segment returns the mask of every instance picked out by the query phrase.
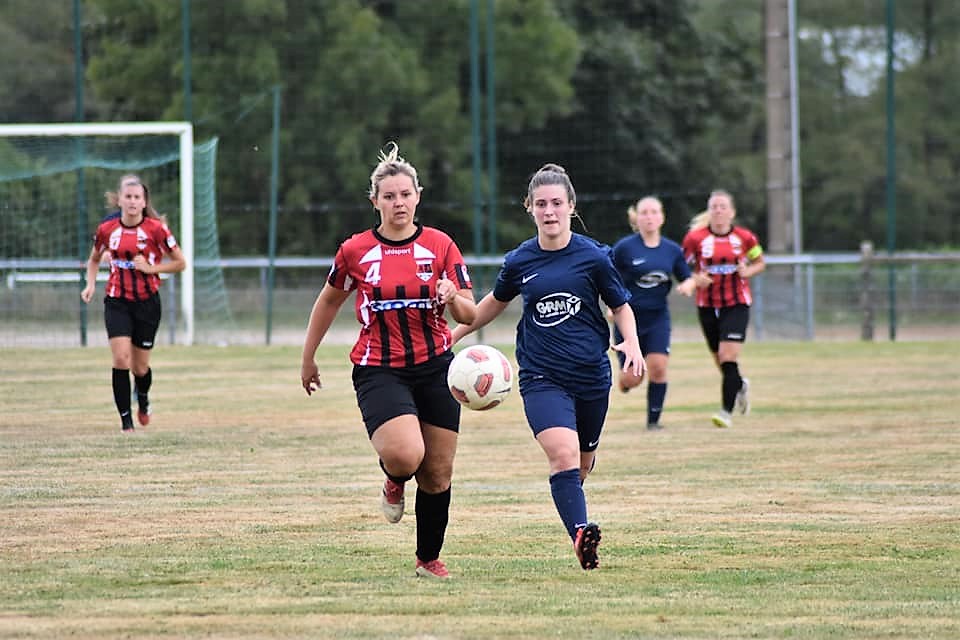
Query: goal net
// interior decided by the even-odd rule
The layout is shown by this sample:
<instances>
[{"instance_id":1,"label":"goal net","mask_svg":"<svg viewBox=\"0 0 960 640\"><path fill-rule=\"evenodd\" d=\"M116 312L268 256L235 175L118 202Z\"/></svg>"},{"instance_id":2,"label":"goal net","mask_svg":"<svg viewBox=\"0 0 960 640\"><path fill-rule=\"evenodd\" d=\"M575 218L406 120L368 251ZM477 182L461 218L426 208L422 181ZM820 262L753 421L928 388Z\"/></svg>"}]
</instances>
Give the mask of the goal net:
<instances>
[{"instance_id":1,"label":"goal net","mask_svg":"<svg viewBox=\"0 0 960 640\"><path fill-rule=\"evenodd\" d=\"M186 271L166 277L161 288L163 319L157 341L184 344L217 339L232 321L220 263L215 204L216 138L194 146L192 124L177 122L150 123L104 123L0 125L0 347L27 346L69 346L107 343L102 318L103 283L99 283L94 301L87 306L79 298L94 230L107 212L104 192L115 191L123 173L137 173L150 187L152 205L167 220L187 259ZM105 279L109 270L104 264L98 277Z\"/></svg>"}]
</instances>

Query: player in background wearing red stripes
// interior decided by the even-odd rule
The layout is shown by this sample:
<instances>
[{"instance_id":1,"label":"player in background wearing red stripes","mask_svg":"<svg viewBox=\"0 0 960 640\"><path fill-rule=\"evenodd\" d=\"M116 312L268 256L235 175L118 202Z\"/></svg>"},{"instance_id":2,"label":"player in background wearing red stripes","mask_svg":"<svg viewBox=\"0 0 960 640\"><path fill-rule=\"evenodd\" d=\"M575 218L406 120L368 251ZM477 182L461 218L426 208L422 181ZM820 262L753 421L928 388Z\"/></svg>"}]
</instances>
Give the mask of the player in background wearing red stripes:
<instances>
[{"instance_id":1,"label":"player in background wearing red stripes","mask_svg":"<svg viewBox=\"0 0 960 640\"><path fill-rule=\"evenodd\" d=\"M120 209L106 216L96 230L92 248L87 262L86 285L81 294L82 301L89 303L95 293L97 272L104 257L109 257L110 270L104 297L104 318L112 356L112 389L124 432L133 432L130 373L132 369L138 402L138 421L144 427L150 422L151 410L148 393L152 383L150 358L161 316L161 305L159 293L160 273L182 272L186 266L186 259L164 220L150 204L148 187L136 175L126 174L120 180L118 191L105 193L108 207Z\"/></svg>"},{"instance_id":2,"label":"player in background wearing red stripes","mask_svg":"<svg viewBox=\"0 0 960 640\"><path fill-rule=\"evenodd\" d=\"M734 409L742 415L749 411L749 381L740 374L738 360L746 335L749 319L749 309L752 302L749 279L765 269L762 247L757 238L749 229L733 224L736 213L733 196L722 189L710 193L707 210L694 218L682 244L685 259L694 271L698 287L696 298L699 320L705 340L722 375L722 396L721 410L712 417L713 425L722 428L731 427Z\"/></svg>"},{"instance_id":3,"label":"player in background wearing red stripes","mask_svg":"<svg viewBox=\"0 0 960 640\"><path fill-rule=\"evenodd\" d=\"M398 522L404 514L404 485L409 479L416 478L416 576L446 579L449 574L439 556L448 522L453 464L460 422L460 405L452 396L446 384L446 373L453 358L451 332L444 316L446 309L458 323L472 323L476 310L471 284L461 252L453 240L441 230L421 225L415 218L422 191L415 167L402 158L395 143L388 144L370 178L369 199L379 214L379 224L344 241L338 249L333 266L311 312L302 354L301 382L308 396L321 387L315 353L346 299L355 291L355 311L362 328L349 357L354 364L352 377L358 403L371 442L386 476L381 498L381 507L388 522Z\"/></svg>"}]
</instances>

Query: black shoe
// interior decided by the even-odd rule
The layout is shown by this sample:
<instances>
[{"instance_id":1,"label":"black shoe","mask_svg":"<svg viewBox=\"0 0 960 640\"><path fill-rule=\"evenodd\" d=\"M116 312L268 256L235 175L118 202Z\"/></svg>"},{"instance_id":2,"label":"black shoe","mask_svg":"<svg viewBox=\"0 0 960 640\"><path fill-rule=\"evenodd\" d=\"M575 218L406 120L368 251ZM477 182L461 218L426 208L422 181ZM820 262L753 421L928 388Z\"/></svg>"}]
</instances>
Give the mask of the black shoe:
<instances>
[{"instance_id":1,"label":"black shoe","mask_svg":"<svg viewBox=\"0 0 960 640\"><path fill-rule=\"evenodd\" d=\"M646 427L648 431L658 431L663 430L664 426L658 423L648 423Z\"/></svg>"},{"instance_id":2,"label":"black shoe","mask_svg":"<svg viewBox=\"0 0 960 640\"><path fill-rule=\"evenodd\" d=\"M589 570L594 569L599 566L597 551L601 538L601 532L599 526L595 523L589 523L578 529L574 544L575 552L583 570Z\"/></svg>"}]
</instances>

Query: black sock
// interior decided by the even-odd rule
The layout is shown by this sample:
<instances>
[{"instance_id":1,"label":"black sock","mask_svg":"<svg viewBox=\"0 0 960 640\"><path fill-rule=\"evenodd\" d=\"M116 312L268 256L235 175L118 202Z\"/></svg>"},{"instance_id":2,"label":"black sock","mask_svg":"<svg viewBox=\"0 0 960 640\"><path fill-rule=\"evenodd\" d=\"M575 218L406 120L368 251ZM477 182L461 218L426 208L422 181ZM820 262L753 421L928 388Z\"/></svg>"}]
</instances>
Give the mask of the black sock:
<instances>
[{"instance_id":1,"label":"black sock","mask_svg":"<svg viewBox=\"0 0 960 640\"><path fill-rule=\"evenodd\" d=\"M146 410L148 403L148 395L152 382L152 369L148 368L146 372L143 376L138 376L134 375L134 387L136 391L139 405L141 410Z\"/></svg>"},{"instance_id":2,"label":"black sock","mask_svg":"<svg viewBox=\"0 0 960 640\"><path fill-rule=\"evenodd\" d=\"M667 388L667 383L660 383L648 382L647 397L648 407L647 420L648 424L658 424L662 411L665 400Z\"/></svg>"},{"instance_id":3,"label":"black sock","mask_svg":"<svg viewBox=\"0 0 960 640\"><path fill-rule=\"evenodd\" d=\"M112 371L112 387L116 406L120 415L124 425L130 424L132 427L131 404L131 389L130 374L128 369L117 369L115 367Z\"/></svg>"},{"instance_id":4,"label":"black sock","mask_svg":"<svg viewBox=\"0 0 960 640\"><path fill-rule=\"evenodd\" d=\"M451 488L449 487L444 491L438 494L428 494L417 488L415 508L417 548L416 553L417 558L423 562L429 562L439 558L449 518L449 510L451 499Z\"/></svg>"},{"instance_id":5,"label":"black sock","mask_svg":"<svg viewBox=\"0 0 960 640\"><path fill-rule=\"evenodd\" d=\"M735 402L736 396L742 385L742 379L740 375L737 362L722 362L721 369L723 375L722 388L722 402L724 410L728 412L732 412Z\"/></svg>"}]
</instances>

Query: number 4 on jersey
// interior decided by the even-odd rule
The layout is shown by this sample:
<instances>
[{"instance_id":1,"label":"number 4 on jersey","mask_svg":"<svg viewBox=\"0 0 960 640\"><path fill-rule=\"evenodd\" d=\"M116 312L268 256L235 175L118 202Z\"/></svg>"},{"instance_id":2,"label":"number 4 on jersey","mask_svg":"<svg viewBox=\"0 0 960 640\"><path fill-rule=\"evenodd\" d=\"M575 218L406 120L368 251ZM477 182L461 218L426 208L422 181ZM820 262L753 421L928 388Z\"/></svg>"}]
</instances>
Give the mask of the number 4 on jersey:
<instances>
[{"instance_id":1,"label":"number 4 on jersey","mask_svg":"<svg viewBox=\"0 0 960 640\"><path fill-rule=\"evenodd\" d=\"M364 281L375 285L379 284L382 278L380 271L381 265L380 260L375 262L371 263L364 277Z\"/></svg>"}]
</instances>

